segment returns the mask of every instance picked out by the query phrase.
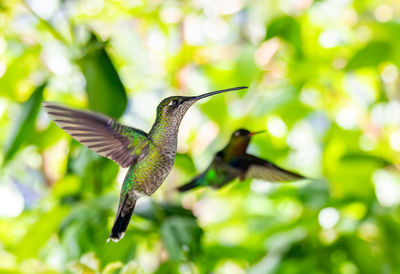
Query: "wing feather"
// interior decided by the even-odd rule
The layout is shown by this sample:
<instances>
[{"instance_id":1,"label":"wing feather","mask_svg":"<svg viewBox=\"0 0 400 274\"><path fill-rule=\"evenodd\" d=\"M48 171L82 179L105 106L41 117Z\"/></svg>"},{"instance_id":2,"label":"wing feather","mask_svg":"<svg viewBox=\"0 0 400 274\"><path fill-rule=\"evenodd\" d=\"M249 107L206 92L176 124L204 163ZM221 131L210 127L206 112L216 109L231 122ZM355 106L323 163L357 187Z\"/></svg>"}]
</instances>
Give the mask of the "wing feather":
<instances>
[{"instance_id":1,"label":"wing feather","mask_svg":"<svg viewBox=\"0 0 400 274\"><path fill-rule=\"evenodd\" d=\"M273 182L295 181L296 180L304 179L305 177L296 173L286 170L275 165L270 162L254 156L250 155L246 155L246 157L251 164L250 164L246 173L246 178L253 178Z\"/></svg>"},{"instance_id":2,"label":"wing feather","mask_svg":"<svg viewBox=\"0 0 400 274\"><path fill-rule=\"evenodd\" d=\"M113 160L123 167L128 167L136 161L140 153L148 144L147 134L143 131L122 125L118 123L113 119L106 116L90 112L71 109L66 107L51 103L45 102L43 105L46 111L56 124L70 135L76 140L82 144L100 155Z\"/></svg>"}]
</instances>

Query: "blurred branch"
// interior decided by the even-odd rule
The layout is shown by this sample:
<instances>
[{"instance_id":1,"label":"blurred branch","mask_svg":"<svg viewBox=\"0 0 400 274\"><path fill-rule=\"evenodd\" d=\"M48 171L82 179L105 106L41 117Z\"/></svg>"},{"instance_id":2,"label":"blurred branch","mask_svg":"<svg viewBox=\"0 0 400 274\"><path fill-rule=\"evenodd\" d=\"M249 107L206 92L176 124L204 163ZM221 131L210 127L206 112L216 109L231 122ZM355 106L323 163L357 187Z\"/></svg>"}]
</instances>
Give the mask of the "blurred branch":
<instances>
[{"instance_id":1,"label":"blurred branch","mask_svg":"<svg viewBox=\"0 0 400 274\"><path fill-rule=\"evenodd\" d=\"M73 45L76 45L76 38L74 33L74 29L75 25L68 11L67 3L66 1L62 1L61 4L61 8L60 8L63 15L68 24L68 28L70 33L70 35L72 42Z\"/></svg>"},{"instance_id":2,"label":"blurred branch","mask_svg":"<svg viewBox=\"0 0 400 274\"><path fill-rule=\"evenodd\" d=\"M70 44L65 37L58 32L49 22L39 16L25 1L21 1L21 2L29 11L33 16L37 18L40 22L46 26L49 31L53 36L55 38L60 41L67 46L70 46Z\"/></svg>"}]
</instances>

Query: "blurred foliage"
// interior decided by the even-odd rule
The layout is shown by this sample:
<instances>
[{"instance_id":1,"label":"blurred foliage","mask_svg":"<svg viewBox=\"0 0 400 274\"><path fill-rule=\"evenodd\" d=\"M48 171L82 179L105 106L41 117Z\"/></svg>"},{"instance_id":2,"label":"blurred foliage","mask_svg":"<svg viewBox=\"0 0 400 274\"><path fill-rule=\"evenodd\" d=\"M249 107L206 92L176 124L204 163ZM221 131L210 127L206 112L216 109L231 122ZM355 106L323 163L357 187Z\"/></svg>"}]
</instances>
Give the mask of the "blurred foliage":
<instances>
[{"instance_id":1,"label":"blurred foliage","mask_svg":"<svg viewBox=\"0 0 400 274\"><path fill-rule=\"evenodd\" d=\"M30 143L30 138L32 133L35 129L35 121L37 117L43 97L43 91L46 85L42 84L33 92L31 96L21 107L21 112L17 118L16 116L16 122L14 123L12 131L9 135L7 143L4 150L4 162L8 161L16 152L20 148L22 144Z\"/></svg>"},{"instance_id":2,"label":"blurred foliage","mask_svg":"<svg viewBox=\"0 0 400 274\"><path fill-rule=\"evenodd\" d=\"M400 41L400 2L396 0L372 1L353 0L249 1L240 0L188 1L29 0L24 1L0 1L0 209L0 273L345 273L398 273L400 268L400 155L400 53L397 49ZM73 140L53 123L41 108L42 99L104 113L132 126L148 131L154 120L156 106L163 97L176 94L196 95L207 91L249 84L249 91L221 95L195 105L188 112L180 128L177 157L173 171L154 196L139 201L124 239L117 243L106 243L115 215L121 183L126 172L111 161L100 157ZM249 151L282 166L299 172L314 179L290 184L273 184L257 181L235 182L219 190L201 189L181 195L174 190L208 165L213 154L223 147L234 130L242 127L252 130L267 129L268 134L254 136Z\"/></svg>"},{"instance_id":3,"label":"blurred foliage","mask_svg":"<svg viewBox=\"0 0 400 274\"><path fill-rule=\"evenodd\" d=\"M86 47L86 51L80 61L82 72L84 75L87 83L86 88L89 106L94 110L104 113L114 118L119 118L124 113L127 103L127 96L122 83L104 47L93 34Z\"/></svg>"}]
</instances>

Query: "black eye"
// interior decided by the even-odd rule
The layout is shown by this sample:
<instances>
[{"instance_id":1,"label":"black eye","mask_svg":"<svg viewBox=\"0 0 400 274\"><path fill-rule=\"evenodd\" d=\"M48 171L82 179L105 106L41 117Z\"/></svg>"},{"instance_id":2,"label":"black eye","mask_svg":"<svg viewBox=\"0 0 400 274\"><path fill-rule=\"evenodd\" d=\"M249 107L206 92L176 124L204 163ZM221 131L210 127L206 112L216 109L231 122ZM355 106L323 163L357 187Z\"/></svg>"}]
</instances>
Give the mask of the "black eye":
<instances>
[{"instance_id":1,"label":"black eye","mask_svg":"<svg viewBox=\"0 0 400 274\"><path fill-rule=\"evenodd\" d=\"M178 102L180 101L175 99L173 100L169 103L170 106L174 106L174 107L178 106L180 102Z\"/></svg>"}]
</instances>

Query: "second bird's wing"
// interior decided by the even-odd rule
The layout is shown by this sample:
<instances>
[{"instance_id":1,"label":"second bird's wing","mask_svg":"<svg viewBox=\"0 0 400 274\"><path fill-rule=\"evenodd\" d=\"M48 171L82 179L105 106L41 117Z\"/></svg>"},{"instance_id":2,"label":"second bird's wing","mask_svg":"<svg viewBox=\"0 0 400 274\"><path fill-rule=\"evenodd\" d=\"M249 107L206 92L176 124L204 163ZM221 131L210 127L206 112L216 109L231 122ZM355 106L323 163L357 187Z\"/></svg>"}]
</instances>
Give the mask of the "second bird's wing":
<instances>
[{"instance_id":1,"label":"second bird's wing","mask_svg":"<svg viewBox=\"0 0 400 274\"><path fill-rule=\"evenodd\" d=\"M113 119L106 116L97 114L90 112L71 109L66 107L51 103L45 102L43 105L46 111L57 125L82 144L100 155L113 160L123 167L128 167L136 161L141 152L148 145L147 133L118 123Z\"/></svg>"},{"instance_id":2,"label":"second bird's wing","mask_svg":"<svg viewBox=\"0 0 400 274\"><path fill-rule=\"evenodd\" d=\"M216 156L206 170L202 173L197 176L188 183L178 187L178 191L183 192L195 188L199 186L210 186L214 188L220 188L222 187L235 178L239 176L241 171L225 162L220 156Z\"/></svg>"},{"instance_id":3,"label":"second bird's wing","mask_svg":"<svg viewBox=\"0 0 400 274\"><path fill-rule=\"evenodd\" d=\"M295 181L296 180L305 179L305 177L296 173L286 170L275 165L270 162L260 158L250 155L246 155L246 159L249 164L245 177L248 178L253 178L273 182Z\"/></svg>"}]
</instances>

